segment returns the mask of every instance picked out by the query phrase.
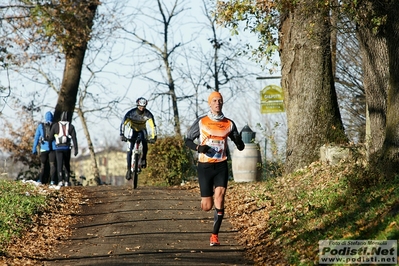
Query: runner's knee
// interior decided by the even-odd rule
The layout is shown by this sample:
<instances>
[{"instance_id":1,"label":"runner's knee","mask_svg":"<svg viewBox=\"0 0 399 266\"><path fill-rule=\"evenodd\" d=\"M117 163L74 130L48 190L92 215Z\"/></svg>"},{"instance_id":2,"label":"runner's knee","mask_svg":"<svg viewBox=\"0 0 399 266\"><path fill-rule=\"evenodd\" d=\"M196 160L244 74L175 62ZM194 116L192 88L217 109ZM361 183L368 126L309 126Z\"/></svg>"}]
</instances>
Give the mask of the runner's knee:
<instances>
[{"instance_id":1,"label":"runner's knee","mask_svg":"<svg viewBox=\"0 0 399 266\"><path fill-rule=\"evenodd\" d=\"M212 209L213 205L213 203L212 198L203 198L201 201L201 209L205 211L208 211Z\"/></svg>"}]
</instances>

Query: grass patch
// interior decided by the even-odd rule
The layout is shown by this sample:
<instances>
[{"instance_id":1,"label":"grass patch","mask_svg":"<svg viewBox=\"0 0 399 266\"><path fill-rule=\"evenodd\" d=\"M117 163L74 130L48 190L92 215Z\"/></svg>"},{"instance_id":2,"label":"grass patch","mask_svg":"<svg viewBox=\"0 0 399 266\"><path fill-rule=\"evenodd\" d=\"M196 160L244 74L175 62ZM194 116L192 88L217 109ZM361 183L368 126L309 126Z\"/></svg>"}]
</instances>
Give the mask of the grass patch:
<instances>
[{"instance_id":1,"label":"grass patch","mask_svg":"<svg viewBox=\"0 0 399 266\"><path fill-rule=\"evenodd\" d=\"M246 207L238 207L234 214L233 224L243 233L242 240L247 247L248 253L257 265L267 265L270 261L270 254L275 251L281 254L279 258L273 258L281 261L282 264L298 265L318 265L318 241L346 239L357 240L397 240L399 236L399 178L385 179L377 173L373 173L359 165L347 162L334 166L324 165L320 163L315 163L293 174L253 184L234 184L228 194L231 200L236 200L232 194L241 195L241 205ZM244 198L241 191L249 191ZM248 239L248 235L252 235L252 240ZM258 221L255 225L254 220Z\"/></svg>"},{"instance_id":2,"label":"grass patch","mask_svg":"<svg viewBox=\"0 0 399 266\"><path fill-rule=\"evenodd\" d=\"M20 236L20 234L32 221L32 217L39 212L46 205L46 195L41 194L37 187L29 183L0 180L0 253L4 253L4 247L11 238Z\"/></svg>"}]
</instances>

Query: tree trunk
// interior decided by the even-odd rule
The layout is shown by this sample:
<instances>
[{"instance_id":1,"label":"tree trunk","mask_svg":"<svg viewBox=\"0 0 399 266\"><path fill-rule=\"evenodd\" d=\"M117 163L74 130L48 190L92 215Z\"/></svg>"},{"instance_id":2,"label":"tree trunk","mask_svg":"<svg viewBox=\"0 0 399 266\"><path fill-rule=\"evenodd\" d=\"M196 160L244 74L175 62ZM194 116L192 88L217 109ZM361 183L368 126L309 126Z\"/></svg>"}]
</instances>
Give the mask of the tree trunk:
<instances>
[{"instance_id":1,"label":"tree trunk","mask_svg":"<svg viewBox=\"0 0 399 266\"><path fill-rule=\"evenodd\" d=\"M79 20L77 24L81 27L75 29L73 25L66 29L71 36L81 36L80 40L76 40L77 43L73 44L66 42L63 47L65 51L65 55L66 59L64 69L63 78L54 114L55 121L59 120L60 116L63 111L68 111L68 120L71 121L76 102L77 95L79 87L80 78L86 50L88 42L90 39L90 35L93 22L99 2L97 0L93 0L87 2L86 16L81 16L81 20Z\"/></svg>"},{"instance_id":2,"label":"tree trunk","mask_svg":"<svg viewBox=\"0 0 399 266\"><path fill-rule=\"evenodd\" d=\"M369 27L358 27L358 34L363 65L363 71L364 75L363 84L365 89L368 115L368 118L366 122L368 129L366 139L366 144L368 156L370 158L378 157L383 145L386 126L386 112L387 108L386 104L386 100L388 88L388 57L386 43L384 38L375 36Z\"/></svg>"},{"instance_id":3,"label":"tree trunk","mask_svg":"<svg viewBox=\"0 0 399 266\"><path fill-rule=\"evenodd\" d=\"M94 184L101 185L102 181L101 183L100 173L97 162L96 156L91 138L86 121L86 120L83 113L80 108L79 110L78 108L77 112L82 124L83 129L88 145L88 149L90 153L91 164L92 166L91 168L93 176L86 176L87 180L86 178L88 184Z\"/></svg>"},{"instance_id":4,"label":"tree trunk","mask_svg":"<svg viewBox=\"0 0 399 266\"><path fill-rule=\"evenodd\" d=\"M334 84L331 58L329 12L327 8L323 10L322 7L312 10L316 5L315 0L307 0L300 3L282 18L280 32L280 45L282 69L282 87L284 91L288 126L287 138L286 173L292 172L313 162L320 158L320 147L325 144L332 143L338 144L347 142L341 119Z\"/></svg>"},{"instance_id":5,"label":"tree trunk","mask_svg":"<svg viewBox=\"0 0 399 266\"><path fill-rule=\"evenodd\" d=\"M385 164L383 168L390 177L399 172L399 59L399 21L397 17L399 13L399 1L390 1L388 5L384 5L387 15L386 29L384 32L386 35L389 63L389 87L387 99L386 132L383 147L383 151L381 161L390 163L387 167Z\"/></svg>"},{"instance_id":6,"label":"tree trunk","mask_svg":"<svg viewBox=\"0 0 399 266\"><path fill-rule=\"evenodd\" d=\"M181 135L180 122L178 109L176 92L175 91L175 85L174 80L172 74L172 70L169 63L168 58L166 51L165 52L164 62L167 74L168 79L168 83L169 93L171 97L174 119L174 130L177 135Z\"/></svg>"},{"instance_id":7,"label":"tree trunk","mask_svg":"<svg viewBox=\"0 0 399 266\"><path fill-rule=\"evenodd\" d=\"M364 80L367 99L368 111L370 115L370 136L368 140L368 145L370 157L370 162L381 169L389 176L399 172L399 74L399 45L399 22L397 18L399 11L399 1L381 1L371 0L362 2L363 6L358 7L362 12L358 14L366 14L358 22L358 32L362 50L364 70ZM379 20L380 26L372 23Z\"/></svg>"},{"instance_id":8,"label":"tree trunk","mask_svg":"<svg viewBox=\"0 0 399 266\"><path fill-rule=\"evenodd\" d=\"M331 20L330 18L332 28L331 31L331 54L332 68L334 80L335 80L336 76L337 60L337 50L338 36L338 32L337 28L338 28L339 17L339 13L337 9L333 8L331 11ZM339 1L337 0L333 0L332 3L335 6L339 6Z\"/></svg>"},{"instance_id":9,"label":"tree trunk","mask_svg":"<svg viewBox=\"0 0 399 266\"><path fill-rule=\"evenodd\" d=\"M68 111L68 120L71 121L73 112L75 107L77 95L79 87L80 78L85 54L85 49L80 49L74 52L73 57L67 57L65 63L62 83L58 98L57 104L55 110L55 122L60 118L60 114L64 111Z\"/></svg>"}]
</instances>

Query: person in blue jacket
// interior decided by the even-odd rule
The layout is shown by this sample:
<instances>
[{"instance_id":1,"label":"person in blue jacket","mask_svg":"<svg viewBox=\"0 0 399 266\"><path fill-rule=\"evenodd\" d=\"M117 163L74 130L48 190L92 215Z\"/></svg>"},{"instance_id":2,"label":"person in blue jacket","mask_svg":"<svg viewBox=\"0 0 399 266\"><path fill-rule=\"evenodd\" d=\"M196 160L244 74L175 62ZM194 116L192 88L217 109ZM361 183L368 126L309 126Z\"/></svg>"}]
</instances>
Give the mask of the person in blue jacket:
<instances>
[{"instance_id":1,"label":"person in blue jacket","mask_svg":"<svg viewBox=\"0 0 399 266\"><path fill-rule=\"evenodd\" d=\"M50 133L49 131L53 123L53 116L52 112L48 111L44 117L44 122L39 124L36 130L32 151L34 155L38 154L38 146L40 146L40 152L39 152L41 164L37 182L41 184L47 183L51 180L54 180L56 172L55 159L56 161L55 152L55 143L48 140L45 134L49 135ZM47 170L49 165L50 171ZM46 128L48 128L48 132L46 132Z\"/></svg>"}]
</instances>

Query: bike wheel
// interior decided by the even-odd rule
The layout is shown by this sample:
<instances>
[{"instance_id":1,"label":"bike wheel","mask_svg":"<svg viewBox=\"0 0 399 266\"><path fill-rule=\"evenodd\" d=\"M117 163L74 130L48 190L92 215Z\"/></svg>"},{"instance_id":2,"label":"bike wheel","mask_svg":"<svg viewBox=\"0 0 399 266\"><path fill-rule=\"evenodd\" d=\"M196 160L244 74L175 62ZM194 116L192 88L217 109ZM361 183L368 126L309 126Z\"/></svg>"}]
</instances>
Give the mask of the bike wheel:
<instances>
[{"instance_id":1,"label":"bike wheel","mask_svg":"<svg viewBox=\"0 0 399 266\"><path fill-rule=\"evenodd\" d=\"M134 157L134 167L132 185L135 190L137 187L138 180L139 164L139 154L135 154Z\"/></svg>"}]
</instances>

